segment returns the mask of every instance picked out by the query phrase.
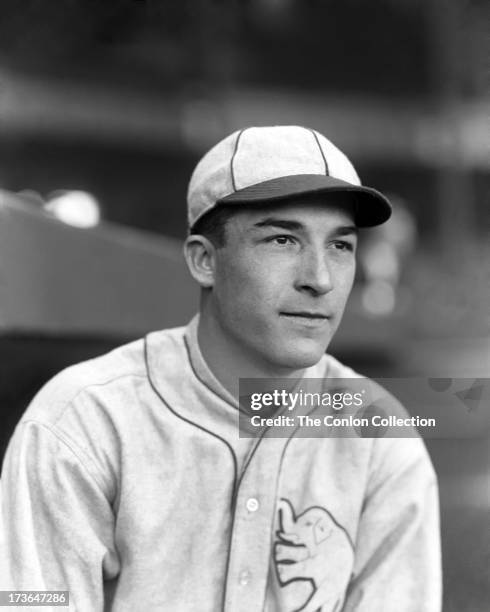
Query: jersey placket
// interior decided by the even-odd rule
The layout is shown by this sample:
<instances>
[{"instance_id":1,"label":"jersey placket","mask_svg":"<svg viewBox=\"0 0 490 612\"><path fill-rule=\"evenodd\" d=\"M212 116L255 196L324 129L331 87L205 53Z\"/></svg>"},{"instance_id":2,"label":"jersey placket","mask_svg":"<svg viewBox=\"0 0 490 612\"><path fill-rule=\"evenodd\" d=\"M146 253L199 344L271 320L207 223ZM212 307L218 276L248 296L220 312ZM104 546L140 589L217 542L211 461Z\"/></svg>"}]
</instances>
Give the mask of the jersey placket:
<instances>
[{"instance_id":1,"label":"jersey placket","mask_svg":"<svg viewBox=\"0 0 490 612\"><path fill-rule=\"evenodd\" d=\"M224 608L225 612L258 612L264 609L271 550L272 533L276 503L276 493L283 450L287 440L267 438L259 442L242 476L236 495L228 567L225 603Z\"/></svg>"}]
</instances>

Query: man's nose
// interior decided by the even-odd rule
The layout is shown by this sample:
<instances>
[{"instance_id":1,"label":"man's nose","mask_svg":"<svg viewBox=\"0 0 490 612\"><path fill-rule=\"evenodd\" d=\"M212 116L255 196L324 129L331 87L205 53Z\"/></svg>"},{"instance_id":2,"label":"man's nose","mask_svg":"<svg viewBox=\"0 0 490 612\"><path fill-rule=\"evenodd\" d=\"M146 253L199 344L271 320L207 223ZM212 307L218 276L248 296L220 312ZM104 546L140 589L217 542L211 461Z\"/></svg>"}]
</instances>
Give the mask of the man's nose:
<instances>
[{"instance_id":1,"label":"man's nose","mask_svg":"<svg viewBox=\"0 0 490 612\"><path fill-rule=\"evenodd\" d=\"M319 295L327 293L333 289L332 275L327 257L324 249L317 249L311 248L304 251L301 260L297 278L296 287L298 290L307 291L315 295Z\"/></svg>"}]
</instances>

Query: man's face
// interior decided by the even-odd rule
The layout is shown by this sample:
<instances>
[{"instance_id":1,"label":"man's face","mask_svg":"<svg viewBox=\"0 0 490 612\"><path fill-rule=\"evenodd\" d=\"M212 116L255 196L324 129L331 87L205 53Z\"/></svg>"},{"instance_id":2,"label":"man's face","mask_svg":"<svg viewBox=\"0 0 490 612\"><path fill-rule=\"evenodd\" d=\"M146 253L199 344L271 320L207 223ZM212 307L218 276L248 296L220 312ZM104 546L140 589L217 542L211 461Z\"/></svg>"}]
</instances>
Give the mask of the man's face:
<instances>
[{"instance_id":1,"label":"man's face","mask_svg":"<svg viewBox=\"0 0 490 612\"><path fill-rule=\"evenodd\" d=\"M343 203L338 196L333 195L326 206L324 196L321 200L294 200L287 204L240 211L226 222L226 246L217 250L214 282L210 296L211 312L217 323L217 327L229 343L259 366L271 371L285 372L311 366L321 358L340 322L354 279L357 235L351 205Z\"/></svg>"}]
</instances>

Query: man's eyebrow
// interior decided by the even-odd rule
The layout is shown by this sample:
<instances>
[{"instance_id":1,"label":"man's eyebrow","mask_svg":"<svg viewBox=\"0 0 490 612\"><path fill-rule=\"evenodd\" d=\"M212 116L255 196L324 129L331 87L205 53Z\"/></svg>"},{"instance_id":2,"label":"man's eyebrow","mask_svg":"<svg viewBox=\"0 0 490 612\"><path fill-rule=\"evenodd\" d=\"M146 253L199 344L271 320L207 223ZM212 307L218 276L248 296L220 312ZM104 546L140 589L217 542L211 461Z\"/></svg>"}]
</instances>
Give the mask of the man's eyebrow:
<instances>
[{"instance_id":1,"label":"man's eyebrow","mask_svg":"<svg viewBox=\"0 0 490 612\"><path fill-rule=\"evenodd\" d=\"M269 217L254 224L254 227L260 228L267 227L276 227L287 230L296 231L306 228L301 222L297 221L271 217ZM357 225L347 225L345 226L340 226L333 229L331 233L339 236L352 235L350 234L356 235L359 233Z\"/></svg>"},{"instance_id":2,"label":"man's eyebrow","mask_svg":"<svg viewBox=\"0 0 490 612\"><path fill-rule=\"evenodd\" d=\"M276 227L288 230L299 230L304 228L303 224L297 221L283 219L271 217L269 217L254 224L254 227L262 228L263 227Z\"/></svg>"},{"instance_id":3,"label":"man's eyebrow","mask_svg":"<svg viewBox=\"0 0 490 612\"><path fill-rule=\"evenodd\" d=\"M348 225L350 226L342 226L338 228L334 231L335 234L343 236L352 234L357 235L359 234L359 229L358 227L353 225Z\"/></svg>"}]
</instances>

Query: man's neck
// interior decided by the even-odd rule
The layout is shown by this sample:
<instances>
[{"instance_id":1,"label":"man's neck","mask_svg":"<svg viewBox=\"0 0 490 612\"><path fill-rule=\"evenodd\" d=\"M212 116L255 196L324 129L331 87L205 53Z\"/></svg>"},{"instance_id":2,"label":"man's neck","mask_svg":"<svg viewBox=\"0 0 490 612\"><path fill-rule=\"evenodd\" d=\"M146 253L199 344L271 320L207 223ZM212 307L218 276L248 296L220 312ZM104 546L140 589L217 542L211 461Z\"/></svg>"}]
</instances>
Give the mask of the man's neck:
<instances>
[{"instance_id":1,"label":"man's neck","mask_svg":"<svg viewBox=\"0 0 490 612\"><path fill-rule=\"evenodd\" d=\"M201 311L197 334L198 342L201 353L208 367L216 378L234 397L238 397L240 378L299 378L303 376L305 369L295 370L274 367L249 354L245 348L224 335L212 317L208 317L205 313Z\"/></svg>"}]
</instances>

